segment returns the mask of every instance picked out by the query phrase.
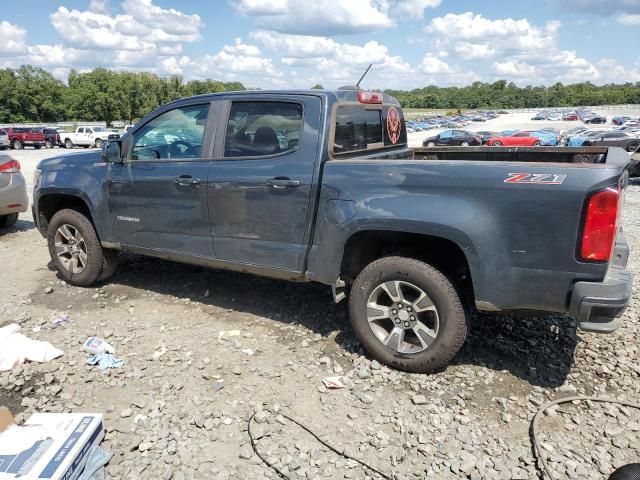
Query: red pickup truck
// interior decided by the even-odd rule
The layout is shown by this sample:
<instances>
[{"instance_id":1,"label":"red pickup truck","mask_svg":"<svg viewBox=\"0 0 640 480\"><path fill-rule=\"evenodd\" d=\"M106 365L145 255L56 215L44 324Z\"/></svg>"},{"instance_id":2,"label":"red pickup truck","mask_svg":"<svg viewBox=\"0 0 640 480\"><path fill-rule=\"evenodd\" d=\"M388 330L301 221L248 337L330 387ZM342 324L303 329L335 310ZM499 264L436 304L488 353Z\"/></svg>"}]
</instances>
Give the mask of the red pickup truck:
<instances>
[{"instance_id":1,"label":"red pickup truck","mask_svg":"<svg viewBox=\"0 0 640 480\"><path fill-rule=\"evenodd\" d=\"M16 149L21 149L25 146L32 146L36 149L40 149L45 143L46 139L44 134L34 132L33 129L25 127L9 127L11 128L6 128L6 130L11 148Z\"/></svg>"}]
</instances>

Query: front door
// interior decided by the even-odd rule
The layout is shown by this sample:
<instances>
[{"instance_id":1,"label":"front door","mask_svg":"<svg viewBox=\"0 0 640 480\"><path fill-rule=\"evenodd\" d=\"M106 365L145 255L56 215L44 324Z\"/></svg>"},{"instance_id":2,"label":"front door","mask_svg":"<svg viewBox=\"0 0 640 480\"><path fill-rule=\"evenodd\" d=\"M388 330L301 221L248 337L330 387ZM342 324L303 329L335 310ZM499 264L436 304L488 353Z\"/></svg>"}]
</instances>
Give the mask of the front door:
<instances>
[{"instance_id":1,"label":"front door","mask_svg":"<svg viewBox=\"0 0 640 480\"><path fill-rule=\"evenodd\" d=\"M453 134L452 130L445 130L439 134L437 144L440 145L444 146L448 146L452 145L452 138Z\"/></svg>"},{"instance_id":2,"label":"front door","mask_svg":"<svg viewBox=\"0 0 640 480\"><path fill-rule=\"evenodd\" d=\"M108 193L111 217L120 242L124 246L208 257L213 257L210 233L206 183L210 165L212 141L206 127L210 103L183 106L164 111L136 129L123 145L125 156L124 163L109 163Z\"/></svg>"},{"instance_id":3,"label":"front door","mask_svg":"<svg viewBox=\"0 0 640 480\"><path fill-rule=\"evenodd\" d=\"M242 100L230 101L227 124L217 135L215 156L209 176L209 206L214 247L216 258L233 262L258 265L285 270L300 271L310 233L311 196L319 141L321 102L318 97L305 95L270 98L263 95L253 100L244 96Z\"/></svg>"}]
</instances>

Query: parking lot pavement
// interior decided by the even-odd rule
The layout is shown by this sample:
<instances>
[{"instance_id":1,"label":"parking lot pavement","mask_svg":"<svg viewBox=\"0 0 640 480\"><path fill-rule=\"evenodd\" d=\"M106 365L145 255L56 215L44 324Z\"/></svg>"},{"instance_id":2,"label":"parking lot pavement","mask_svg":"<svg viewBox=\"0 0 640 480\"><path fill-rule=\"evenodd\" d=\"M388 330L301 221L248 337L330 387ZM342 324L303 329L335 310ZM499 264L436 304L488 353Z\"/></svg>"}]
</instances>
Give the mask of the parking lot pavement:
<instances>
[{"instance_id":1,"label":"parking lot pavement","mask_svg":"<svg viewBox=\"0 0 640 480\"><path fill-rule=\"evenodd\" d=\"M529 441L529 420L543 402L575 393L616 396L632 401L640 396L640 299L636 287L621 330L609 336L575 332L575 322L561 315L525 319L509 316L484 315L473 319L466 345L447 371L428 376L396 372L366 358L348 324L345 304L334 305L328 288L312 284L297 284L125 255L117 274L99 288L76 288L61 282L50 268L46 243L25 215L13 229L0 235L0 327L15 321L29 337L49 341L66 353L49 364L28 364L0 374L0 404L8 405L21 420L36 411L104 412L107 434L102 446L115 455L106 469L111 478L171 479L276 478L257 458L248 444L247 421L252 413L259 412L252 426L260 452L295 478L366 478L363 468L333 453L279 413L298 419L340 450L404 479L482 479L538 479ZM604 405L567 405L549 412L541 421L541 442L558 478L602 478L618 466L640 458L640 415L632 410ZM640 187L628 187L624 226L631 248L630 269L640 273ZM126 363L122 368L104 371L84 365L88 357L80 345L93 334L106 339ZM34 168L37 158L56 152L15 152L26 170ZM322 377L341 374L346 389L328 390L322 385ZM50 319L64 312L70 323L54 329Z\"/></svg>"}]
</instances>

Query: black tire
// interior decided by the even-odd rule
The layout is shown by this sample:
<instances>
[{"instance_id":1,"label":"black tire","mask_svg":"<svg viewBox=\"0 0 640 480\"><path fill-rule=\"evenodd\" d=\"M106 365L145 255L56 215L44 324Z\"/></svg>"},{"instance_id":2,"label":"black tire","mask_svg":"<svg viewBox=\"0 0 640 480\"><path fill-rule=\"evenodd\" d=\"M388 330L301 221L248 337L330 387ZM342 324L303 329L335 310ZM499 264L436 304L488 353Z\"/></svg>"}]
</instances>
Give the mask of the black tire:
<instances>
[{"instance_id":1,"label":"black tire","mask_svg":"<svg viewBox=\"0 0 640 480\"><path fill-rule=\"evenodd\" d=\"M101 148L103 142L102 139L99 138L95 140L95 147L97 148Z\"/></svg>"},{"instance_id":2,"label":"black tire","mask_svg":"<svg viewBox=\"0 0 640 480\"><path fill-rule=\"evenodd\" d=\"M68 149L72 149L74 146L73 142L69 139L67 137L64 142L64 147Z\"/></svg>"},{"instance_id":3,"label":"black tire","mask_svg":"<svg viewBox=\"0 0 640 480\"><path fill-rule=\"evenodd\" d=\"M23 148L23 147L20 141L16 139L14 139L12 143L12 148L16 150L19 150Z\"/></svg>"},{"instance_id":4,"label":"black tire","mask_svg":"<svg viewBox=\"0 0 640 480\"><path fill-rule=\"evenodd\" d=\"M496 142L493 142L492 146L501 146L503 145L502 142L498 141L494 141Z\"/></svg>"},{"instance_id":5,"label":"black tire","mask_svg":"<svg viewBox=\"0 0 640 480\"><path fill-rule=\"evenodd\" d=\"M33 147L37 150L41 149L42 146L40 145L36 145Z\"/></svg>"},{"instance_id":6,"label":"black tire","mask_svg":"<svg viewBox=\"0 0 640 480\"><path fill-rule=\"evenodd\" d=\"M435 147L435 142L431 141L429 142L428 142L426 146L429 147Z\"/></svg>"},{"instance_id":7,"label":"black tire","mask_svg":"<svg viewBox=\"0 0 640 480\"><path fill-rule=\"evenodd\" d=\"M97 282L101 277L106 264L105 255L102 247L92 224L86 216L76 210L64 209L55 213L49 224L47 232L47 239L50 256L58 271L61 278L68 283L78 286L90 286ZM86 245L87 263L84 269L79 273L71 273L62 263L58 257L55 250L55 235L58 228L65 224L69 225L78 230L82 236Z\"/></svg>"},{"instance_id":8,"label":"black tire","mask_svg":"<svg viewBox=\"0 0 640 480\"><path fill-rule=\"evenodd\" d=\"M49 149L54 147L53 146L53 145L51 141L50 140L46 140L45 143L45 148Z\"/></svg>"},{"instance_id":9,"label":"black tire","mask_svg":"<svg viewBox=\"0 0 640 480\"><path fill-rule=\"evenodd\" d=\"M119 263L118 258L118 252L115 250L107 249L103 249L103 263L102 272L98 280L99 281L103 281L107 279L113 275L116 271Z\"/></svg>"},{"instance_id":10,"label":"black tire","mask_svg":"<svg viewBox=\"0 0 640 480\"><path fill-rule=\"evenodd\" d=\"M461 141L461 146L465 147L469 146L469 142L465 141L463 141L462 143Z\"/></svg>"},{"instance_id":11,"label":"black tire","mask_svg":"<svg viewBox=\"0 0 640 480\"><path fill-rule=\"evenodd\" d=\"M636 151L640 145L640 142L632 142L627 145L627 152L631 152L632 153Z\"/></svg>"},{"instance_id":12,"label":"black tire","mask_svg":"<svg viewBox=\"0 0 640 480\"><path fill-rule=\"evenodd\" d=\"M373 357L382 363L401 370L419 373L428 373L438 371L446 367L464 344L467 332L467 320L461 300L456 290L444 274L430 265L414 259L403 257L386 257L377 260L368 265L357 277L350 292L349 305L350 318L355 332L366 351ZM393 280L398 280L411 283L426 292L437 309L440 323L434 342L424 350L416 354L401 353L384 345L372 331L367 316L367 303L373 290L381 284Z\"/></svg>"},{"instance_id":13,"label":"black tire","mask_svg":"<svg viewBox=\"0 0 640 480\"><path fill-rule=\"evenodd\" d=\"M538 141L534 143L533 146L536 147L541 145L541 142Z\"/></svg>"},{"instance_id":14,"label":"black tire","mask_svg":"<svg viewBox=\"0 0 640 480\"><path fill-rule=\"evenodd\" d=\"M18 219L18 213L11 213L13 214L1 215L0 218L0 228L9 228L16 224L16 223Z\"/></svg>"}]
</instances>

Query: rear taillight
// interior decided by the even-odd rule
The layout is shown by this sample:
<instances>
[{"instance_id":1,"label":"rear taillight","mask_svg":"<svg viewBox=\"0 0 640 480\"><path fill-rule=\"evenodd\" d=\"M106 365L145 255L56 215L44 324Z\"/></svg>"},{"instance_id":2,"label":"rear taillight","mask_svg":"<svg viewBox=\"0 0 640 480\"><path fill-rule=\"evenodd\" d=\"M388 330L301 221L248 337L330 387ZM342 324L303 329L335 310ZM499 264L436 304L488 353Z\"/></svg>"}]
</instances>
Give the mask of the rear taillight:
<instances>
[{"instance_id":1,"label":"rear taillight","mask_svg":"<svg viewBox=\"0 0 640 480\"><path fill-rule=\"evenodd\" d=\"M582 260L589 261L609 261L613 252L618 225L618 221L620 208L620 189L617 187L611 187L600 191L591 196L588 201L584 224L580 253Z\"/></svg>"},{"instance_id":2,"label":"rear taillight","mask_svg":"<svg viewBox=\"0 0 640 480\"><path fill-rule=\"evenodd\" d=\"M19 162L13 159L8 162L0 164L0 173L14 173L19 172L21 167Z\"/></svg>"},{"instance_id":3,"label":"rear taillight","mask_svg":"<svg viewBox=\"0 0 640 480\"><path fill-rule=\"evenodd\" d=\"M383 98L383 94L381 93L375 92L357 91L358 102L365 104L382 104Z\"/></svg>"}]
</instances>

